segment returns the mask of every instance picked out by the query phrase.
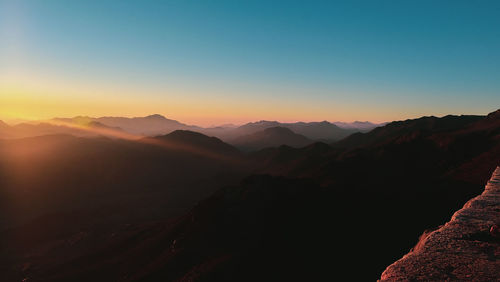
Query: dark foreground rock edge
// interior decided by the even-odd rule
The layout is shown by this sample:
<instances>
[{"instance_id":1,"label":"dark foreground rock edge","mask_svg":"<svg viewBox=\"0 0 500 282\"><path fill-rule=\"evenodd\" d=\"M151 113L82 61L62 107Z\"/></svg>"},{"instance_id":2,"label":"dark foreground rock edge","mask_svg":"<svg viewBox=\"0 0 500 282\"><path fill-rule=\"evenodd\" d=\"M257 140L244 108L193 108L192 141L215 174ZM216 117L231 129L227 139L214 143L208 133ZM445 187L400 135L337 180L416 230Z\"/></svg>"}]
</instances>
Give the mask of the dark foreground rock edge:
<instances>
[{"instance_id":1,"label":"dark foreground rock edge","mask_svg":"<svg viewBox=\"0 0 500 282\"><path fill-rule=\"evenodd\" d=\"M500 281L500 239L489 231L493 225L500 225L500 167L497 167L487 184L483 193L467 202L462 209L458 210L447 223L436 230L422 235L417 245L407 254L391 265L382 273L380 281L446 281L453 280L465 281L469 280L480 281Z\"/></svg>"}]
</instances>

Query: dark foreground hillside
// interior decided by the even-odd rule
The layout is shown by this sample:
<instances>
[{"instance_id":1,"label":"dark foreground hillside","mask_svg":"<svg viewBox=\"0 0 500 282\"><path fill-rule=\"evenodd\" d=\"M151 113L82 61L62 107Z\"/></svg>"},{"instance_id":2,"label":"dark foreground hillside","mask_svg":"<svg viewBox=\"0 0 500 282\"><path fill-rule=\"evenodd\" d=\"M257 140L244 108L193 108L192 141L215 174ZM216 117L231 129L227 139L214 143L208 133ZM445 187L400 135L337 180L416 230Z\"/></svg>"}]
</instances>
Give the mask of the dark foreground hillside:
<instances>
[{"instance_id":1,"label":"dark foreground hillside","mask_svg":"<svg viewBox=\"0 0 500 282\"><path fill-rule=\"evenodd\" d=\"M55 161L53 156L39 156L41 164L51 159L50 166L38 177L39 183L21 182L31 188L50 184L50 191L58 191L42 201L34 194L29 204L30 220L21 220L23 208L14 213L12 208L22 206L23 197L18 196L19 205L10 204L5 217L16 224L3 229L0 253L0 269L7 281L27 278L37 281L139 280L148 281L213 281L298 280L329 281L346 276L353 279L376 280L387 266L407 252L425 229L434 228L443 223L470 198L481 193L485 183L500 160L500 115L498 111L485 117L429 117L390 124L369 133L355 135L332 145L318 143L299 149L283 146L243 155L218 140L190 133L151 140L144 144L118 140L92 141L77 139L67 148L86 147L68 161ZM84 196L65 198L67 188L77 192L85 191ZM55 200L62 207L56 212L47 212ZM48 176L64 175L60 183ZM11 189L2 189L3 194L14 195ZM117 209L114 196L122 199ZM166 212L183 202L175 212ZM12 164L4 159L2 164ZM206 197L193 207L194 203Z\"/></svg>"},{"instance_id":2,"label":"dark foreground hillside","mask_svg":"<svg viewBox=\"0 0 500 282\"><path fill-rule=\"evenodd\" d=\"M433 232L427 232L422 235L417 245L405 256L389 266L381 275L381 281L399 281L403 280L418 281L448 281L452 280L461 281L498 281L500 276L500 168L498 166L488 182L483 193L467 202L463 208L454 213L450 221Z\"/></svg>"}]
</instances>

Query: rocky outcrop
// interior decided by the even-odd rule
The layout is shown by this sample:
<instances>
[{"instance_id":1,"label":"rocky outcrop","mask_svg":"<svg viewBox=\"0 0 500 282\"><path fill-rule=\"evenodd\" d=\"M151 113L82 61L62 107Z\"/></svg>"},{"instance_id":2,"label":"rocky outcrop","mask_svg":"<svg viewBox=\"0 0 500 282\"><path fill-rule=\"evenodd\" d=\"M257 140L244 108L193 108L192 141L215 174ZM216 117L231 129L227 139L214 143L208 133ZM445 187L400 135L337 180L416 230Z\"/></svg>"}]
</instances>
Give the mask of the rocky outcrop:
<instances>
[{"instance_id":1,"label":"rocky outcrop","mask_svg":"<svg viewBox=\"0 0 500 282\"><path fill-rule=\"evenodd\" d=\"M435 280L444 281L453 280L496 281L500 280L500 239L495 232L495 226L500 225L500 167L497 167L482 194L468 201L463 208L456 212L448 223L432 232L423 234L418 243L411 252L391 265L382 273L381 281L426 281Z\"/></svg>"}]
</instances>

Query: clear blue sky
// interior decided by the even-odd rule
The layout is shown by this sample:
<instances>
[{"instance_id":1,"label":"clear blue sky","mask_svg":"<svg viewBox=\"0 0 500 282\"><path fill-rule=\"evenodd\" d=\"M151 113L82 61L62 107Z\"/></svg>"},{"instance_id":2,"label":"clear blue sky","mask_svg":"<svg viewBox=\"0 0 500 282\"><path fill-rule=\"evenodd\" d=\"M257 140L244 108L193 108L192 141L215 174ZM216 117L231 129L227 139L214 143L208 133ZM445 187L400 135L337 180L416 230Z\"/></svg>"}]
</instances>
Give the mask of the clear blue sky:
<instances>
[{"instance_id":1,"label":"clear blue sky","mask_svg":"<svg viewBox=\"0 0 500 282\"><path fill-rule=\"evenodd\" d=\"M0 0L0 70L11 86L0 94L7 97L12 88L22 88L25 97L41 100L47 94L54 101L49 108L57 108L55 104L67 105L72 100L105 104L124 100L119 109L110 109L111 114L146 114L153 111L195 123L267 119L290 120L344 120L365 119L377 121L431 115L470 113L483 114L500 107L500 1L207 1L59 1L51 0L16 1ZM11 97L12 107L22 107L22 103ZM88 113L106 115L106 107ZM73 85L82 91L64 92ZM53 114L73 114L60 109ZM133 105L139 105L140 109L130 110Z\"/></svg>"}]
</instances>

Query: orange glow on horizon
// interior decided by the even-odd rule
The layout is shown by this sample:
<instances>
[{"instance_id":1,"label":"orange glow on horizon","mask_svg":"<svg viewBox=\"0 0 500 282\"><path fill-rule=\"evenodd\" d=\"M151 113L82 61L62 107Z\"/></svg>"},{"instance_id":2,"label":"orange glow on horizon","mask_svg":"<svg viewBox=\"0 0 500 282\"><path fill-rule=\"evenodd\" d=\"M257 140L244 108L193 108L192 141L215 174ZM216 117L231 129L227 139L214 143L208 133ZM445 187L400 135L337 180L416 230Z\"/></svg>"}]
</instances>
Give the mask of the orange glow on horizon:
<instances>
[{"instance_id":1,"label":"orange glow on horizon","mask_svg":"<svg viewBox=\"0 0 500 282\"><path fill-rule=\"evenodd\" d=\"M87 116L93 117L110 116L139 117L154 114L160 114L183 123L207 127L231 123L236 125L263 120L275 120L283 122L312 121L343 121L368 120L374 122L384 122L390 119L390 116L374 119L374 115L367 114L366 110L363 115L348 108L341 110L332 110L318 109L314 106L295 102L270 101L260 104L250 101L237 102L216 100L211 102L180 99L150 100L123 98L119 99L105 95L99 99L92 98L88 99L83 99L78 96L73 97L49 95L28 95L26 91L0 89L0 119L8 122L12 120L26 120L30 121L51 119L55 117L64 117Z\"/></svg>"},{"instance_id":2,"label":"orange glow on horizon","mask_svg":"<svg viewBox=\"0 0 500 282\"><path fill-rule=\"evenodd\" d=\"M395 106L390 103L367 101L362 102L345 100L320 102L301 99L289 99L285 100L272 96L253 100L251 96L234 98L211 92L186 93L179 89L167 90L156 89L150 90L160 94L143 97L140 89L114 88L110 86L100 86L90 87L70 81L64 82L37 77L0 76L0 119L7 122L18 120L45 120L58 117L88 116L92 117L111 116L136 117L159 114L186 124L207 127L225 124L241 124L263 120L274 120L282 122L341 121L345 122L366 121L377 123L415 118L425 115L440 115L453 114L452 110L442 108L438 110L430 108L423 111L416 106ZM470 110L457 113L486 114L479 112L474 112Z\"/></svg>"},{"instance_id":3,"label":"orange glow on horizon","mask_svg":"<svg viewBox=\"0 0 500 282\"><path fill-rule=\"evenodd\" d=\"M152 87L144 89L126 85L118 86L110 84L97 84L89 86L90 82L84 83L78 80L64 79L33 74L21 73L0 75L0 120L45 120L57 117L89 116L93 117L108 116L138 117L154 114L160 114L187 124L207 127L231 123L240 124L262 120L275 120L283 122L310 121L343 121L368 120L374 122L383 122L399 118L401 114L374 110L370 105L361 106L349 101L323 102L300 99L284 99L271 95L258 99L252 98L251 92L244 96L234 97L229 94L193 88L181 89L173 87L164 89ZM139 95L145 92L149 95Z\"/></svg>"}]
</instances>

